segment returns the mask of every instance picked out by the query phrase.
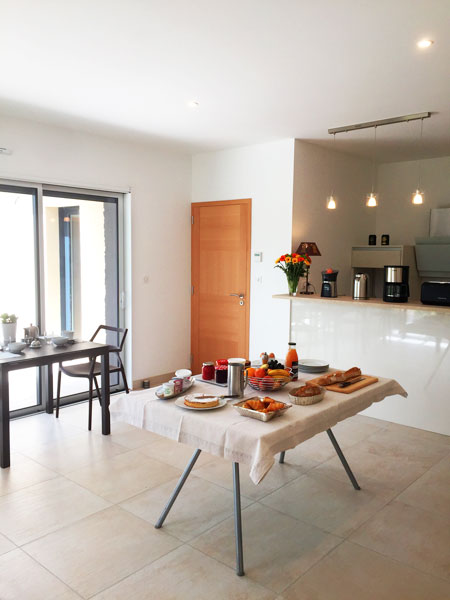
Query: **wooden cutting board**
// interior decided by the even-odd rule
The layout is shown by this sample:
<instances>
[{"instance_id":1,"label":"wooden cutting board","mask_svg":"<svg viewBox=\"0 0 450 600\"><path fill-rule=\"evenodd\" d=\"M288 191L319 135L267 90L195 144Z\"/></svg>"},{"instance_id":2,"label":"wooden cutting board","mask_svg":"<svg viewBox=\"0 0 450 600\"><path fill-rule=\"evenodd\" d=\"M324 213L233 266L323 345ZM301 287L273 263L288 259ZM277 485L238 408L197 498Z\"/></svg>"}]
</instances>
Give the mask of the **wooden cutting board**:
<instances>
[{"instance_id":1,"label":"wooden cutting board","mask_svg":"<svg viewBox=\"0 0 450 600\"><path fill-rule=\"evenodd\" d=\"M353 384L342 388L339 387L339 383L332 384L324 387L328 390L333 391L341 393L348 394L363 388L372 384L378 381L378 378L371 376L362 375L364 379ZM309 383L316 383L319 378L316 378L307 382Z\"/></svg>"}]
</instances>

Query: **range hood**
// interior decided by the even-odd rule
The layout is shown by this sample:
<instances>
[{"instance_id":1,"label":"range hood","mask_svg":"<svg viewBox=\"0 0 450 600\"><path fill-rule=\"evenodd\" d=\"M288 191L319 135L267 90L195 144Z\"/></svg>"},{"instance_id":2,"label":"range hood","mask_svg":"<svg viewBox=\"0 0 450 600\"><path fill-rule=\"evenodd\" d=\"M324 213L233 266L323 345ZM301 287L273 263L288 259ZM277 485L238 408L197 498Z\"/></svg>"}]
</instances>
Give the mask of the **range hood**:
<instances>
[{"instance_id":1,"label":"range hood","mask_svg":"<svg viewBox=\"0 0 450 600\"><path fill-rule=\"evenodd\" d=\"M416 238L415 250L416 256L417 269L421 277L434 278L450 278L450 235L446 236L439 236L420 238Z\"/></svg>"}]
</instances>

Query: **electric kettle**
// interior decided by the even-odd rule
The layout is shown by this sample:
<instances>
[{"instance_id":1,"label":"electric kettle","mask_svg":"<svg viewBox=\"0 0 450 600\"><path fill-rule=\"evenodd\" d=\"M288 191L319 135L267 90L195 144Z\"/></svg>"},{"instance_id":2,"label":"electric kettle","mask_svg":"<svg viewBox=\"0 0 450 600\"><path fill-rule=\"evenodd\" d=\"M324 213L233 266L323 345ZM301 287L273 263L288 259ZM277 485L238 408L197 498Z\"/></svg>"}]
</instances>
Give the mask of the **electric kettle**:
<instances>
[{"instance_id":1,"label":"electric kettle","mask_svg":"<svg viewBox=\"0 0 450 600\"><path fill-rule=\"evenodd\" d=\"M356 273L354 277L353 288L353 300L365 300L369 299L369 278L368 274L364 273Z\"/></svg>"}]
</instances>

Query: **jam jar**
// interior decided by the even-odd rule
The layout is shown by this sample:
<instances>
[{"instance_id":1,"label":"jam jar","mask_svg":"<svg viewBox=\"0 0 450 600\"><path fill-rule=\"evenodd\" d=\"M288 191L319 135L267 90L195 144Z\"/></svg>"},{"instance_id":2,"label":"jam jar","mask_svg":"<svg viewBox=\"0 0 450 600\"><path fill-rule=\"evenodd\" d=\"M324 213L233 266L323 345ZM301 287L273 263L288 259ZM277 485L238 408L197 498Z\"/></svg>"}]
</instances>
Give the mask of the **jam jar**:
<instances>
[{"instance_id":1,"label":"jam jar","mask_svg":"<svg viewBox=\"0 0 450 600\"><path fill-rule=\"evenodd\" d=\"M204 362L202 368L202 379L205 380L213 380L215 376L215 372L214 363L212 362Z\"/></svg>"},{"instance_id":2,"label":"jam jar","mask_svg":"<svg viewBox=\"0 0 450 600\"><path fill-rule=\"evenodd\" d=\"M216 383L225 384L227 383L228 369L228 359L217 359L215 366L215 377Z\"/></svg>"}]
</instances>

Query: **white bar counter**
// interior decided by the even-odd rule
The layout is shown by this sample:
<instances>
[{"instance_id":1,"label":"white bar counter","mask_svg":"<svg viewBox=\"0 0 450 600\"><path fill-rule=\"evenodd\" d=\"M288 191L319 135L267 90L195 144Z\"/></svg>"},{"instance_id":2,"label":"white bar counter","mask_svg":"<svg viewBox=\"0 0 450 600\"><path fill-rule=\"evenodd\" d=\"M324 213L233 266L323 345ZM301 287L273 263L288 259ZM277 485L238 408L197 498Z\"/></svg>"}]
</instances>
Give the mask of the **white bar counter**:
<instances>
[{"instance_id":1,"label":"white bar counter","mask_svg":"<svg viewBox=\"0 0 450 600\"><path fill-rule=\"evenodd\" d=\"M419 302L397 303L387 303L378 298L366 301L352 299L348 297L324 298L314 295L290 296L286 294L273 297L291 301L291 319L290 332L291 340L296 342L299 357L323 359L342 368L359 366L365 374L380 373L399 382L409 395L407 402L401 397L392 398L389 403L380 403L369 408L363 413L370 416L450 436L450 308L446 307L423 305Z\"/></svg>"},{"instance_id":2,"label":"white bar counter","mask_svg":"<svg viewBox=\"0 0 450 600\"><path fill-rule=\"evenodd\" d=\"M386 302L379 298L370 298L367 300L355 300L350 296L339 296L335 298L323 297L316 294L304 295L291 296L288 294L280 294L271 296L276 299L287 299L295 301L305 301L318 300L321 302L329 302L334 304L338 302L345 302L354 304L371 306L375 305L386 308L408 309L415 310L413 309L437 312L439 313L450 314L450 307L429 305L422 304L419 300L410 300L406 303L400 303Z\"/></svg>"}]
</instances>

